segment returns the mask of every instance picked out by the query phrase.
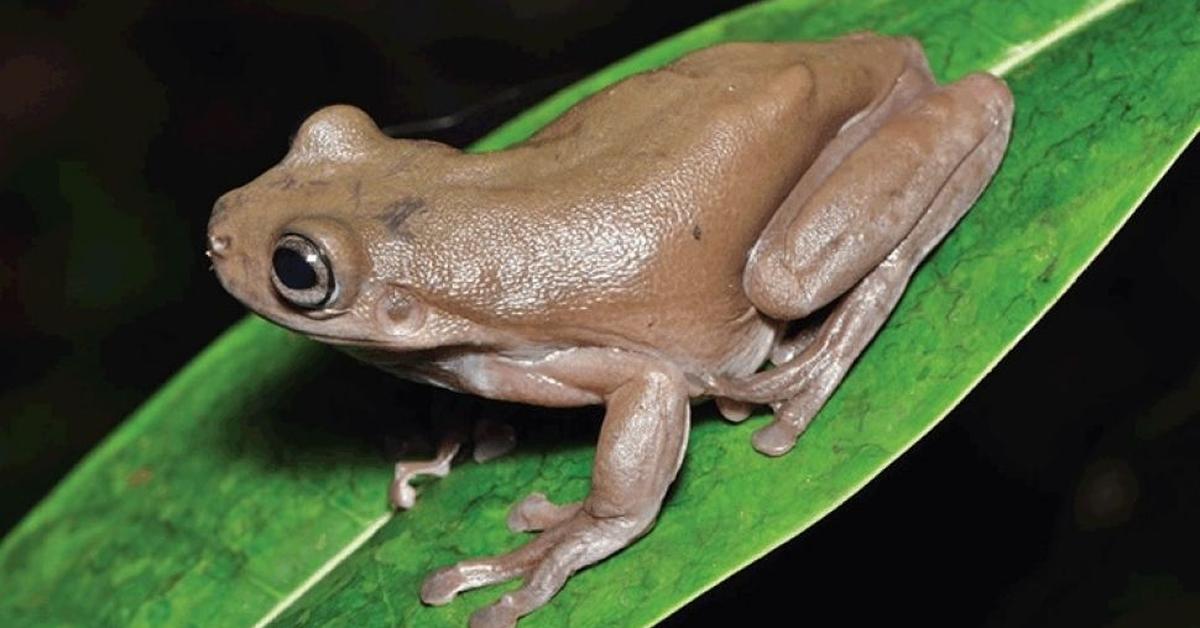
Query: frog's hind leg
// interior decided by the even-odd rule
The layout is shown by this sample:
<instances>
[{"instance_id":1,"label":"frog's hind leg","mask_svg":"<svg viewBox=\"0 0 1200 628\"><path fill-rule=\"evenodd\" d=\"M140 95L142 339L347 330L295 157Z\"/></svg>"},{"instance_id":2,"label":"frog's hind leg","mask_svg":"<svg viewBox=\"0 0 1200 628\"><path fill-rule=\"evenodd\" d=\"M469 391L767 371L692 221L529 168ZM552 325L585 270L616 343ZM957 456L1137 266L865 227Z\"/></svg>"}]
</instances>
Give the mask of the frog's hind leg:
<instances>
[{"instance_id":1,"label":"frog's hind leg","mask_svg":"<svg viewBox=\"0 0 1200 628\"><path fill-rule=\"evenodd\" d=\"M809 344L793 358L773 369L743 379L718 382L716 394L747 402L769 403L776 408L776 419L753 437L756 450L776 456L789 450L892 311L918 264L970 208L998 166L1008 140L1012 108L1011 96L1002 81L980 73L934 92L891 120L857 150L815 191L790 225L780 225L799 241L776 257L787 263L769 268L786 284L810 282L820 287L797 291L790 299L780 299L778 292L747 291L752 300L773 315L788 318L806 315L837 296L822 292L832 285L846 291ZM849 277L846 269L861 269L872 263L867 272ZM877 260L878 251L890 246L890 251ZM841 219L847 212L855 218L848 221Z\"/></svg>"},{"instance_id":2,"label":"frog's hind leg","mask_svg":"<svg viewBox=\"0 0 1200 628\"><path fill-rule=\"evenodd\" d=\"M830 207L830 192L839 189L854 190L855 186L844 187L846 181L862 173L846 174L849 157L865 144L869 144L882 127L913 104L936 89L920 45L914 40L905 38L896 53L904 56L905 63L885 97L844 124L808 168L774 214L751 251L743 278L745 291L759 310L779 320L792 321L806 317L841 294L873 267L895 246L895 241L873 243L872 255L863 255L863 248L858 246L856 264L847 266L844 259L828 265L842 274L832 283L825 276L816 281L804 275L804 257L812 255L817 247L810 241L812 235L833 234L858 217L843 210L832 216L822 216L813 209L842 210L836 206ZM793 353L805 339L800 338L790 344ZM789 347L781 346L779 351L788 353ZM816 225L821 231L811 231Z\"/></svg>"}]
</instances>

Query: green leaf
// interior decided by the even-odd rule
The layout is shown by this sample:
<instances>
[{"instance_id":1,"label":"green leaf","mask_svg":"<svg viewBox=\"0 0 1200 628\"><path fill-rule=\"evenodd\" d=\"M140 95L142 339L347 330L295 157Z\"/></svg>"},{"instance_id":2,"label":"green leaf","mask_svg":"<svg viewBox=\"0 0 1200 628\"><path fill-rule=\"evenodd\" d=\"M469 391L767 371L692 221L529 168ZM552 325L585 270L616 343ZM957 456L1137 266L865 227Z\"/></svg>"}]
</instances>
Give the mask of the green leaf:
<instances>
[{"instance_id":1,"label":"green leaf","mask_svg":"<svg viewBox=\"0 0 1200 628\"><path fill-rule=\"evenodd\" d=\"M549 606L526 619L525 625L631 625L652 623L808 526L850 496L936 424L1055 301L1118 229L1200 126L1200 7L1195 0L1090 1L1040 0L1020 3L776 0L723 16L640 52L550 99L478 143L479 151L519 142L582 97L613 81L718 41L812 39L863 29L918 36L942 81L987 67L1004 71L1017 100L1011 151L985 196L916 276L895 314L792 453L772 460L752 452L748 437L764 417L736 427L699 415L683 471L654 531L634 546L574 577ZM286 624L463 625L472 610L497 597L505 586L469 593L445 608L423 608L416 594L427 571L465 557L511 549L525 540L503 529L507 507L534 489L560 500L580 498L587 490L591 445L575 436L558 445L564 422L549 420L515 455L482 465L464 464L447 478L425 486L416 510L392 517L383 498L390 473L381 455L372 452L370 427L403 415L413 402L386 398L392 381L329 357L329 350L250 318L220 337L97 449L0 544L0 625L65 624L250 624L276 617Z\"/></svg>"}]
</instances>

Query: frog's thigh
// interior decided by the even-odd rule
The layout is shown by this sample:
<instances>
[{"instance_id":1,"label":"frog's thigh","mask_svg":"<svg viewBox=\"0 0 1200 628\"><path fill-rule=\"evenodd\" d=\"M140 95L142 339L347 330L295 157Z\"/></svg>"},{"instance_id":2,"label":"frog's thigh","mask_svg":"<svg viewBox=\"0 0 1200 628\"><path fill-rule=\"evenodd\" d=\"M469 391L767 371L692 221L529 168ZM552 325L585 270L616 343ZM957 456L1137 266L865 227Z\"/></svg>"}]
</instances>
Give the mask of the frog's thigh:
<instances>
[{"instance_id":1,"label":"frog's thigh","mask_svg":"<svg viewBox=\"0 0 1200 628\"><path fill-rule=\"evenodd\" d=\"M791 194L778 214L790 219L771 221L750 255L744 277L745 292L759 310L778 320L801 319L845 293L885 259L907 235L964 158L969 155L994 127L997 106L988 88L979 82L996 79L974 77L922 94L905 109L890 118L852 152L808 195Z\"/></svg>"},{"instance_id":2,"label":"frog's thigh","mask_svg":"<svg viewBox=\"0 0 1200 628\"><path fill-rule=\"evenodd\" d=\"M948 88L976 100L980 109L975 112L987 130L948 175L929 204L929 208L885 260L867 274L833 309L812 343L791 361L738 382L722 393L741 400L773 404L776 408L775 420L755 434L754 445L759 451L777 456L789 450L838 385L846 373L894 308L917 265L945 236L975 201L1000 163L1009 135L1012 106L1011 98L1003 84L988 75L974 75Z\"/></svg>"}]
</instances>

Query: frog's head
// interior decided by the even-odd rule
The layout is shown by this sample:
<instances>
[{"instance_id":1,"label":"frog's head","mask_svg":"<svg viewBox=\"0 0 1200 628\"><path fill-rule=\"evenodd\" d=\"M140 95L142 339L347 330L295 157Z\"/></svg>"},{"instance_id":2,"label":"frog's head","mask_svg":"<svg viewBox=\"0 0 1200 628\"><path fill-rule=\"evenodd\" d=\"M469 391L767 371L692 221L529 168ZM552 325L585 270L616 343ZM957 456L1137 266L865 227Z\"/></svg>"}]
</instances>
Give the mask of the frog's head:
<instances>
[{"instance_id":1,"label":"frog's head","mask_svg":"<svg viewBox=\"0 0 1200 628\"><path fill-rule=\"evenodd\" d=\"M209 224L207 253L224 288L255 312L287 328L333 344L397 351L496 341L494 334L432 299L429 264L411 232L427 209L421 189L431 166L459 151L445 146L387 138L361 109L340 105L318 111L303 124L282 162L245 186L225 194L216 202Z\"/></svg>"}]
</instances>

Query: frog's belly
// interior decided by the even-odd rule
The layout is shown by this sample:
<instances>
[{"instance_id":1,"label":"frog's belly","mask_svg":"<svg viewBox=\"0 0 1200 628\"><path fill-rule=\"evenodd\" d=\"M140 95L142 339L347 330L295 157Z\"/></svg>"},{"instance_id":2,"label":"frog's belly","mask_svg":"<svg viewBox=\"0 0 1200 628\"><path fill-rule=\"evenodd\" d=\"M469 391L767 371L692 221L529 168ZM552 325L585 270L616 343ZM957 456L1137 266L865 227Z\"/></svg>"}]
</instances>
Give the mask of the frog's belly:
<instances>
[{"instance_id":1,"label":"frog's belly","mask_svg":"<svg viewBox=\"0 0 1200 628\"><path fill-rule=\"evenodd\" d=\"M652 340L657 351L661 356L675 364L686 374L703 378L719 375L739 377L754 373L765 362L779 334L782 324L763 317L756 311L750 310L743 319L733 324L720 324L663 335Z\"/></svg>"},{"instance_id":2,"label":"frog's belly","mask_svg":"<svg viewBox=\"0 0 1200 628\"><path fill-rule=\"evenodd\" d=\"M698 381L719 375L738 377L754 373L765 362L785 323L765 317L745 301L737 309L716 307L720 300L709 295L707 302L702 298L680 305L678 301L653 299L625 303L616 308L605 308L576 329L575 343L585 346L607 346L638 352L673 364L691 379Z\"/></svg>"},{"instance_id":3,"label":"frog's belly","mask_svg":"<svg viewBox=\"0 0 1200 628\"><path fill-rule=\"evenodd\" d=\"M404 379L495 399L555 407L576 407L603 403L605 391L613 390L636 373L667 363L678 369L689 383L689 396L696 397L711 394L705 383L718 376L742 377L758 370L776 340L778 325L752 309L732 326L669 328L634 339L616 329L592 329L577 339L578 346L559 348L534 341L527 347L502 351L480 351L466 347L442 348L410 352L367 347L339 347L354 357Z\"/></svg>"}]
</instances>

